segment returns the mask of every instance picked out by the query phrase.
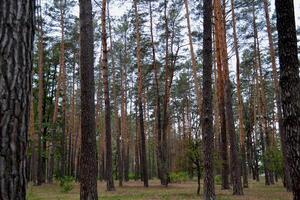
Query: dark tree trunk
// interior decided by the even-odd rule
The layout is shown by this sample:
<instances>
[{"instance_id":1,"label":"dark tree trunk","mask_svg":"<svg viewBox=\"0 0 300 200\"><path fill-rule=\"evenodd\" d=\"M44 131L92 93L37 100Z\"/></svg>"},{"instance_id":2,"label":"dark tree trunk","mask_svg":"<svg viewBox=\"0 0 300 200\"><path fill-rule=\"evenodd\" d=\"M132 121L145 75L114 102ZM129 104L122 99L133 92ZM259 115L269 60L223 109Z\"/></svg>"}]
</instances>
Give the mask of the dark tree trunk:
<instances>
[{"instance_id":1,"label":"dark tree trunk","mask_svg":"<svg viewBox=\"0 0 300 200\"><path fill-rule=\"evenodd\" d=\"M80 55L81 97L81 144L80 167L80 200L98 200L97 189L97 167L96 144L95 121L95 104L94 97L95 93L94 78L94 66L93 68L94 60L94 45L92 17L92 5L90 0L80 0Z\"/></svg>"},{"instance_id":2,"label":"dark tree trunk","mask_svg":"<svg viewBox=\"0 0 300 200\"><path fill-rule=\"evenodd\" d=\"M270 22L269 11L269 0L264 0L264 6L266 22L268 37L269 47L269 51L271 59L272 69L272 76L275 94L276 105L277 111L277 117L279 128L280 139L282 151L284 166L284 184L288 191L291 191L291 178L289 172L286 154L285 133L284 133L282 117L281 98L280 90L279 85L277 70L275 54L275 52L272 35Z\"/></svg>"},{"instance_id":3,"label":"dark tree trunk","mask_svg":"<svg viewBox=\"0 0 300 200\"><path fill-rule=\"evenodd\" d=\"M204 114L203 119L202 127L204 150L203 148L204 158L204 200L212 200L216 199L215 193L214 182L213 161L214 139L213 129L212 102L212 0L205 0L203 6L204 17L203 28L204 32L203 33L203 102L202 113Z\"/></svg>"},{"instance_id":4,"label":"dark tree trunk","mask_svg":"<svg viewBox=\"0 0 300 200\"><path fill-rule=\"evenodd\" d=\"M299 65L297 46L297 41L295 23L294 7L293 0L288 0L284 1L276 0L275 2L277 18L277 27L279 39L278 41L279 51L280 73L280 82L283 117L283 127L286 138L285 139L287 155L287 160L289 164L289 170L291 177L294 200L300 200L300 136L299 138L300 131L300 88Z\"/></svg>"},{"instance_id":5,"label":"dark tree trunk","mask_svg":"<svg viewBox=\"0 0 300 200\"><path fill-rule=\"evenodd\" d=\"M25 200L26 196L26 186L27 182L26 173L26 152L29 115L30 99L32 79L32 56L34 32L34 12L35 8L34 1L30 0L24 0L21 2L17 2L10 0L3 0L0 5L0 89L1 93L0 104L0 136L1 150L0 169L1 173L0 184L0 200Z\"/></svg>"},{"instance_id":6,"label":"dark tree trunk","mask_svg":"<svg viewBox=\"0 0 300 200\"><path fill-rule=\"evenodd\" d=\"M107 42L106 21L106 0L102 0L102 11L101 15L102 29L102 33L101 37L102 43L103 56L102 60L103 74L104 98L105 104L105 125L106 147L106 171L107 191L111 191L115 190L113 179L112 153L111 134L111 121L110 116L111 112L110 103L109 92L108 71L108 57Z\"/></svg>"},{"instance_id":7,"label":"dark tree trunk","mask_svg":"<svg viewBox=\"0 0 300 200\"><path fill-rule=\"evenodd\" d=\"M138 76L138 100L139 120L139 124L141 139L141 164L143 175L144 187L148 187L148 168L147 164L146 145L146 140L144 126L143 106L142 97L143 84L142 69L141 57L140 36L140 22L139 15L137 7L137 0L134 0L135 16L136 35L137 49L137 56Z\"/></svg>"}]
</instances>

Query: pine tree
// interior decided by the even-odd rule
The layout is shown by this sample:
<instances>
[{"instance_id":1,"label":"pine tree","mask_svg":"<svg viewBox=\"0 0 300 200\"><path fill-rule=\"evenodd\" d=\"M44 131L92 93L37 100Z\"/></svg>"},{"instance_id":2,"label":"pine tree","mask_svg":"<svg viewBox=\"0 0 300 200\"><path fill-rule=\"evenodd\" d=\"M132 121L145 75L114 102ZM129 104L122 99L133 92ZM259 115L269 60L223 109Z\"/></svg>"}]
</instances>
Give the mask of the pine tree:
<instances>
[{"instance_id":1,"label":"pine tree","mask_svg":"<svg viewBox=\"0 0 300 200\"><path fill-rule=\"evenodd\" d=\"M92 14L92 5L90 0L81 0L80 3L80 62L81 104L81 132L81 142L80 165L80 200L98 200L97 189L97 172L96 149L95 117L95 104L94 97L95 93L94 82L94 60L93 56L94 52L93 26L92 21L93 21Z\"/></svg>"},{"instance_id":2,"label":"pine tree","mask_svg":"<svg viewBox=\"0 0 300 200\"><path fill-rule=\"evenodd\" d=\"M284 1L285 2L276 0L275 2L277 21L279 55L280 69L280 84L282 101L283 119L283 126L286 137L285 141L287 150L287 160L289 164L289 168L292 181L292 185L294 200L300 200L300 168L299 164L300 140L299 134L300 130L300 92L299 64L297 48L297 42L294 11L294 4L292 0Z\"/></svg>"},{"instance_id":3,"label":"pine tree","mask_svg":"<svg viewBox=\"0 0 300 200\"><path fill-rule=\"evenodd\" d=\"M22 4L17 4L13 1L9 0L1 1L0 10L0 37L6 39L0 41L0 83L1 98L0 109L0 126L1 134L0 138L1 142L1 153L0 167L1 171L0 188L0 199L7 200L26 200L26 195L27 179L26 168L27 158L26 153L28 133L29 110L30 106L30 98L32 79L32 66L33 62L32 58L34 33L34 15L35 5L33 1L29 0L22 1Z\"/></svg>"},{"instance_id":4,"label":"pine tree","mask_svg":"<svg viewBox=\"0 0 300 200\"><path fill-rule=\"evenodd\" d=\"M202 113L204 114L203 119L202 126L204 149L203 147L204 163L204 200L216 200L215 193L214 185L213 158L213 149L214 144L213 140L214 136L212 131L213 127L212 104L212 9L213 11L212 4L212 0L205 0L203 6L204 19L203 22L203 102Z\"/></svg>"}]
</instances>

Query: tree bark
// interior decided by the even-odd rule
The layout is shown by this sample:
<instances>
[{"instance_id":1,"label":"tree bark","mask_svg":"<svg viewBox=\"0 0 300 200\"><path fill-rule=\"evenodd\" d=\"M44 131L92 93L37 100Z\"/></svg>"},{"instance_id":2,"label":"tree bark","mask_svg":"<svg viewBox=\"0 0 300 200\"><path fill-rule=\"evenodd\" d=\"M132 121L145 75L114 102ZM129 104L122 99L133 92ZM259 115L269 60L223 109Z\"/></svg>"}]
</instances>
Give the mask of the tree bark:
<instances>
[{"instance_id":1,"label":"tree bark","mask_svg":"<svg viewBox=\"0 0 300 200\"><path fill-rule=\"evenodd\" d=\"M231 169L231 174L233 186L233 195L243 195L243 189L241 181L241 173L240 162L238 152L238 147L236 134L234 124L232 104L232 98L231 94L232 94L231 84L229 76L228 61L228 57L226 37L226 26L225 28L226 22L225 20L226 16L224 15L225 11L224 7L222 12L221 4L220 0L215 0L217 10L216 15L216 21L217 21L216 25L219 26L219 35L222 54L222 62L224 81L225 112L226 122L226 130L229 136L230 149Z\"/></svg>"},{"instance_id":2,"label":"tree bark","mask_svg":"<svg viewBox=\"0 0 300 200\"><path fill-rule=\"evenodd\" d=\"M93 28L92 5L90 0L80 0L80 68L80 72L81 80L80 78L81 90L81 142L80 165L80 200L94 200L98 199L97 188L97 167L96 144L95 121L95 104L94 97L95 93L94 78L94 66L93 68L94 60L94 47Z\"/></svg>"},{"instance_id":3,"label":"tree bark","mask_svg":"<svg viewBox=\"0 0 300 200\"><path fill-rule=\"evenodd\" d=\"M101 15L102 29L102 35L101 35L103 55L102 61L103 73L104 97L105 105L105 124L106 146L106 172L107 190L109 191L113 191L115 190L113 178L112 158L112 154L111 133L111 121L110 116L111 112L110 103L109 91L108 72L108 57L107 42L106 21L106 0L102 0L102 11Z\"/></svg>"},{"instance_id":4,"label":"tree bark","mask_svg":"<svg viewBox=\"0 0 300 200\"><path fill-rule=\"evenodd\" d=\"M45 166L44 159L46 152L43 152L42 146L43 140L42 142L42 138L45 138L43 134L43 111L44 89L44 85L43 87L44 80L43 73L44 57L43 36L43 29L42 20L41 5L39 1L38 0L37 17L38 43L38 164L37 168L38 172L37 177L37 185L40 185L45 182Z\"/></svg>"},{"instance_id":5,"label":"tree bark","mask_svg":"<svg viewBox=\"0 0 300 200\"><path fill-rule=\"evenodd\" d=\"M26 196L26 187L27 183L26 174L26 156L28 132L28 127L31 89L32 81L32 59L34 32L34 14L35 6L34 1L29 0L25 0L21 2L17 2L9 0L3 0L0 5L0 38L2 38L0 41L0 89L1 93L0 108L0 132L1 150L0 169L1 173L0 186L0 199L5 200L25 200Z\"/></svg>"},{"instance_id":6,"label":"tree bark","mask_svg":"<svg viewBox=\"0 0 300 200\"><path fill-rule=\"evenodd\" d=\"M282 115L281 100L280 92L277 69L276 63L275 52L272 35L271 30L270 20L269 13L269 0L264 0L264 7L266 22L267 31L268 35L269 51L271 60L272 70L273 87L275 92L274 91L277 113L277 119L278 121L280 138L282 151L283 155L284 169L284 178L285 186L289 192L290 191L293 190L292 189L290 173L289 172L287 159L286 152L285 135L283 127Z\"/></svg>"},{"instance_id":7,"label":"tree bark","mask_svg":"<svg viewBox=\"0 0 300 200\"><path fill-rule=\"evenodd\" d=\"M214 184L213 161L214 138L213 129L212 102L212 8L212 0L206 0L203 4L203 37L203 108L202 106L203 120L202 127L203 139L204 149L203 147L204 161L204 200L216 200Z\"/></svg>"},{"instance_id":8,"label":"tree bark","mask_svg":"<svg viewBox=\"0 0 300 200\"><path fill-rule=\"evenodd\" d=\"M222 59L224 55L223 56L222 45L222 23L221 8L220 1L215 0L214 6L215 24L215 32L216 54L217 60L216 58L217 64L217 88L218 104L220 124L221 125L220 130L220 154L222 162L221 176L222 180L222 189L229 189L229 181L228 177L229 173L228 158L228 144L227 140L226 121L225 111L224 88L224 83L225 85L224 78L224 64Z\"/></svg>"},{"instance_id":9,"label":"tree bark","mask_svg":"<svg viewBox=\"0 0 300 200\"><path fill-rule=\"evenodd\" d=\"M138 76L138 100L139 120L139 124L141 139L141 164L143 175L144 187L148 187L148 168L147 164L146 143L146 139L144 127L143 104L142 98L143 88L143 82L142 69L141 56L140 35L140 22L138 10L137 5L137 0L134 0L135 18L136 38L137 46L137 50L136 54L137 56Z\"/></svg>"},{"instance_id":10,"label":"tree bark","mask_svg":"<svg viewBox=\"0 0 300 200\"><path fill-rule=\"evenodd\" d=\"M231 0L231 10L233 27L233 31L234 45L236 61L236 70L237 86L238 106L239 129L240 139L240 146L242 158L242 166L243 186L244 188L248 188L248 176L246 160L245 136L244 123L243 99L242 98L241 93L240 68L239 47L238 42L236 27L236 23L235 10L234 0Z\"/></svg>"},{"instance_id":11,"label":"tree bark","mask_svg":"<svg viewBox=\"0 0 300 200\"><path fill-rule=\"evenodd\" d=\"M287 160L289 164L290 175L291 175L294 200L300 200L300 136L299 138L300 131L300 88L299 65L297 46L297 41L295 23L294 7L293 0L282 1L276 0L275 3L277 18L277 27L279 39L278 41L279 51L280 75L280 83L283 117L283 128L286 136L285 140L287 153Z\"/></svg>"}]
</instances>

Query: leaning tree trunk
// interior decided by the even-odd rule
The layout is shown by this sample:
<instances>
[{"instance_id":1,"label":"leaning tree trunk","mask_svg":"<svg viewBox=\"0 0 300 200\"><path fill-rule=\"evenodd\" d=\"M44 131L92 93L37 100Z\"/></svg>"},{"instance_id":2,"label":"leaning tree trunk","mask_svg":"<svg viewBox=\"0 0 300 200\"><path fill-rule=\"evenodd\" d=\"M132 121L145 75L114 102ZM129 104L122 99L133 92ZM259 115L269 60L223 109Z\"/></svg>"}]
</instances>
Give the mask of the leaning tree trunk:
<instances>
[{"instance_id":1,"label":"leaning tree trunk","mask_svg":"<svg viewBox=\"0 0 300 200\"><path fill-rule=\"evenodd\" d=\"M294 9L293 0L280 1L276 0L275 2L277 18L277 27L279 39L278 41L279 51L280 73L280 85L282 98L283 120L283 128L286 135L285 142L286 142L287 158L289 165L290 175L291 175L294 200L300 200L300 136L299 138L300 131L300 88L299 65L297 46L297 41L295 23Z\"/></svg>"},{"instance_id":2,"label":"leaning tree trunk","mask_svg":"<svg viewBox=\"0 0 300 200\"><path fill-rule=\"evenodd\" d=\"M212 104L212 0L205 0L203 6L204 17L203 28L204 32L203 39L203 100L202 113L204 114L203 119L202 128L204 148L203 150L204 156L204 200L215 200L216 198L215 194L213 168L213 156L214 142L213 127Z\"/></svg>"},{"instance_id":3,"label":"leaning tree trunk","mask_svg":"<svg viewBox=\"0 0 300 200\"><path fill-rule=\"evenodd\" d=\"M93 26L92 21L93 21L92 12L92 5L90 0L81 0L80 3L80 70L81 80L80 78L81 88L81 142L80 165L80 200L94 200L98 199L97 190L97 167L96 144L95 121L95 103L94 98L95 94L94 79L94 66L93 68L94 60L93 56L94 52Z\"/></svg>"},{"instance_id":4,"label":"leaning tree trunk","mask_svg":"<svg viewBox=\"0 0 300 200\"><path fill-rule=\"evenodd\" d=\"M29 114L31 87L33 38L34 34L34 1L28 0L17 2L10 0L2 0L0 6L0 91L1 95L0 104L0 136L1 150L0 169L1 173L0 184L0 200L25 200L26 196L26 186L27 182L26 171L26 154Z\"/></svg>"}]
</instances>

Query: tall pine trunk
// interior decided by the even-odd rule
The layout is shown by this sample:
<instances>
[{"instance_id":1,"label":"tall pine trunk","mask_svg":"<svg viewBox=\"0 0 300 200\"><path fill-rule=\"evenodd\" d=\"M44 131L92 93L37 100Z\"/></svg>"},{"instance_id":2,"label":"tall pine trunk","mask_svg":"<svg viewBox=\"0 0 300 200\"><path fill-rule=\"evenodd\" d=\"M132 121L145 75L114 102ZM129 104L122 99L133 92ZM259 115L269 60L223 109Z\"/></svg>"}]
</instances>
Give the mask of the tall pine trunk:
<instances>
[{"instance_id":1,"label":"tall pine trunk","mask_svg":"<svg viewBox=\"0 0 300 200\"><path fill-rule=\"evenodd\" d=\"M107 42L106 21L106 0L102 0L102 11L101 15L102 29L102 35L101 35L103 55L102 59L103 77L104 94L105 108L105 125L106 147L106 171L107 191L111 191L115 190L113 178L112 154L111 133L111 121L110 117L111 113L110 102L109 92L108 71L108 57Z\"/></svg>"},{"instance_id":2,"label":"tall pine trunk","mask_svg":"<svg viewBox=\"0 0 300 200\"><path fill-rule=\"evenodd\" d=\"M26 0L17 3L11 0L3 0L0 5L0 38L6 38L0 40L0 89L1 93L0 106L0 132L1 150L0 169L1 173L0 186L0 199L7 200L26 200L26 186L27 182L26 173L26 154L27 146L30 99L32 79L32 59L34 28L34 12L35 8L34 1Z\"/></svg>"},{"instance_id":3,"label":"tall pine trunk","mask_svg":"<svg viewBox=\"0 0 300 200\"><path fill-rule=\"evenodd\" d=\"M202 108L203 118L202 128L204 149L203 147L204 161L204 200L216 200L214 184L213 159L214 140L213 127L212 104L212 8L212 0L205 0L203 6L204 19L203 22L203 104Z\"/></svg>"},{"instance_id":4,"label":"tall pine trunk","mask_svg":"<svg viewBox=\"0 0 300 200\"><path fill-rule=\"evenodd\" d=\"M220 122L220 145L219 149L221 158L222 165L221 172L222 186L221 184L222 189L229 189L229 181L228 177L229 173L228 158L228 144L227 139L226 120L225 111L224 88L224 64L222 59L224 55L223 56L222 29L222 18L221 5L220 0L215 0L214 3L215 26L215 43L216 51L217 75L217 86L218 106L218 110Z\"/></svg>"},{"instance_id":5,"label":"tall pine trunk","mask_svg":"<svg viewBox=\"0 0 300 200\"><path fill-rule=\"evenodd\" d=\"M147 163L146 144L146 139L144 127L144 122L143 103L142 98L143 88L142 65L141 60L141 56L140 35L140 22L138 10L137 5L137 0L134 0L135 18L136 37L137 49L136 55L137 55L138 76L138 100L139 120L139 124L141 139L141 164L143 175L144 187L148 187L148 168Z\"/></svg>"},{"instance_id":6,"label":"tall pine trunk","mask_svg":"<svg viewBox=\"0 0 300 200\"><path fill-rule=\"evenodd\" d=\"M292 181L294 200L300 200L300 136L299 138L300 131L300 88L299 65L297 46L297 41L295 24L294 7L293 0L280 1L276 0L275 3L277 18L277 22L279 54L280 70L280 83L283 117L283 128L286 136L285 140L287 153L287 160L289 164L289 169Z\"/></svg>"},{"instance_id":7,"label":"tall pine trunk","mask_svg":"<svg viewBox=\"0 0 300 200\"><path fill-rule=\"evenodd\" d=\"M81 0L80 3L80 69L81 99L81 142L80 165L80 200L98 200L97 189L97 167L96 144L95 119L95 103L94 98L95 94L94 77L94 48L92 7L91 0Z\"/></svg>"},{"instance_id":8,"label":"tall pine trunk","mask_svg":"<svg viewBox=\"0 0 300 200\"><path fill-rule=\"evenodd\" d=\"M240 139L240 145L242 161L242 169L243 183L243 187L248 188L248 176L246 160L246 154L245 139L244 120L243 101L241 93L240 69L240 65L239 50L237 34L236 28L236 24L235 9L234 0L231 0L231 10L233 27L233 31L234 45L236 61L236 70L237 86L238 106L239 129Z\"/></svg>"},{"instance_id":9,"label":"tall pine trunk","mask_svg":"<svg viewBox=\"0 0 300 200\"><path fill-rule=\"evenodd\" d=\"M292 191L291 184L291 179L288 167L286 152L285 135L283 127L282 115L281 100L278 76L276 63L275 52L272 35L270 22L269 9L269 0L264 0L264 7L266 22L267 31L268 35L269 50L271 61L272 68L272 72L273 86L275 94L275 98L277 114L277 118L279 127L279 131L281 144L282 153L283 157L284 169L284 184L288 191Z\"/></svg>"}]
</instances>

